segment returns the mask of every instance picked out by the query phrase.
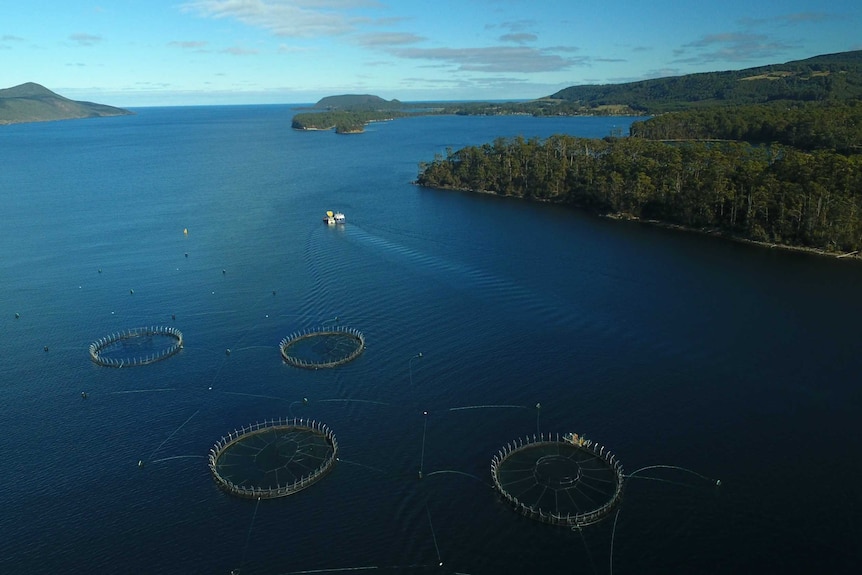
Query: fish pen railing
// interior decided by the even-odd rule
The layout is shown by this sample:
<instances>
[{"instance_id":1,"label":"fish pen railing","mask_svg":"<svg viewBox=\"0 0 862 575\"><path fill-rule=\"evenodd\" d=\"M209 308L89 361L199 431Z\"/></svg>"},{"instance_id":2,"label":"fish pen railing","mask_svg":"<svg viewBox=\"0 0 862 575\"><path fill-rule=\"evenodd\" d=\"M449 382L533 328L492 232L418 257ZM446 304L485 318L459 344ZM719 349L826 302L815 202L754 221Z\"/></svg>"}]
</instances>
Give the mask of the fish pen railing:
<instances>
[{"instance_id":1,"label":"fish pen railing","mask_svg":"<svg viewBox=\"0 0 862 575\"><path fill-rule=\"evenodd\" d=\"M357 329L344 326L338 326L332 327L328 326L297 331L282 339L279 345L280 352L284 361L293 366L306 369L312 369L333 368L348 363L360 355L365 350L365 336ZM311 359L304 359L295 354L291 353L291 348L295 348L300 341L328 337L345 337L353 341L353 349L341 357L317 360Z\"/></svg>"},{"instance_id":2,"label":"fish pen railing","mask_svg":"<svg viewBox=\"0 0 862 575\"><path fill-rule=\"evenodd\" d=\"M493 483L496 490L520 513L529 518L549 524L574 528L579 528L596 523L608 515L619 502L622 496L624 481L623 467L615 455L604 446L593 441L567 435L561 437L559 433L555 435L541 433L516 439L503 447L492 458L490 468ZM500 478L500 472L504 462L514 455L533 449L540 449L544 446L564 446L584 450L605 464L613 482L613 492L609 494L602 504L592 509L564 514L544 509L537 504L521 501L506 488Z\"/></svg>"},{"instance_id":3,"label":"fish pen railing","mask_svg":"<svg viewBox=\"0 0 862 575\"><path fill-rule=\"evenodd\" d=\"M217 484L229 494L244 498L276 498L291 495L306 488L319 480L331 470L337 460L338 444L336 437L328 426L320 422L298 418L280 418L258 422L231 432L219 439L209 451L208 465ZM273 486L251 485L243 485L219 472L219 460L232 447L258 434L280 430L301 432L313 435L324 440L328 447L327 455L316 468L294 480Z\"/></svg>"},{"instance_id":4,"label":"fish pen railing","mask_svg":"<svg viewBox=\"0 0 862 575\"><path fill-rule=\"evenodd\" d=\"M121 367L146 365L160 361L177 353L183 348L184 341L182 332L174 327L166 326L150 326L130 329L115 333L99 339L89 345L89 358L98 365L121 368ZM157 352L143 355L134 355L127 357L107 357L101 353L116 343L146 337L166 337L173 340L172 344Z\"/></svg>"}]
</instances>

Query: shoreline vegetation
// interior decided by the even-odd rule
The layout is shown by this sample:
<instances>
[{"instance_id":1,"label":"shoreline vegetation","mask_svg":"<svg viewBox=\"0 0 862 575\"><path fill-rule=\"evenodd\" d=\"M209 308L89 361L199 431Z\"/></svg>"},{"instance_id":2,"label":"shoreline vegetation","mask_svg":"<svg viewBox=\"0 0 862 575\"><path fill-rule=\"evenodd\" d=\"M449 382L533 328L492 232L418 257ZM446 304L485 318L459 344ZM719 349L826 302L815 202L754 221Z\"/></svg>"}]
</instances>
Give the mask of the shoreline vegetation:
<instances>
[{"instance_id":1,"label":"shoreline vegetation","mask_svg":"<svg viewBox=\"0 0 862 575\"><path fill-rule=\"evenodd\" d=\"M409 114L401 112L368 110L370 111L330 111L302 113L294 115L291 127L296 130L303 131L329 131L334 130L338 134L358 134L363 132L367 124L374 122L389 121Z\"/></svg>"},{"instance_id":2,"label":"shoreline vegetation","mask_svg":"<svg viewBox=\"0 0 862 575\"><path fill-rule=\"evenodd\" d=\"M638 221L675 229L682 229L763 245L854 258L862 247L862 154L845 155L831 150L806 151L780 144L756 145L744 142L656 141L637 137L593 139L556 135L545 140L497 139L492 143L439 154L429 163L420 163L416 184L430 188L462 190L572 206L605 217Z\"/></svg>"},{"instance_id":3,"label":"shoreline vegetation","mask_svg":"<svg viewBox=\"0 0 862 575\"><path fill-rule=\"evenodd\" d=\"M466 116L473 115L492 116L529 115L537 117L581 116L635 116L640 114L626 106L572 106L561 100L544 99L527 102L517 102L501 104L474 102L437 104L398 103L401 107L397 109L368 109L349 107L344 109L330 108L297 113L292 118L292 128L301 131L334 131L339 134L351 134L362 133L367 125L375 122L390 121L402 118L423 116L446 115Z\"/></svg>"},{"instance_id":4,"label":"shoreline vegetation","mask_svg":"<svg viewBox=\"0 0 862 575\"><path fill-rule=\"evenodd\" d=\"M473 102L422 102L404 103L396 99L386 100L377 96L348 94L323 98L308 110L294 116L294 129L337 129L342 124L347 131L361 131L369 121L421 115L531 115L536 117L565 116L661 116L671 112L702 112L707 116L717 109L729 107L758 106L764 104L798 104L830 102L849 102L862 100L862 50L816 56L802 60L732 71L710 72L616 84L571 86L548 96L528 101ZM738 135L729 139L746 139ZM655 129L665 129L657 124Z\"/></svg>"},{"instance_id":5,"label":"shoreline vegetation","mask_svg":"<svg viewBox=\"0 0 862 575\"><path fill-rule=\"evenodd\" d=\"M652 226L659 228L720 238L726 240L765 248L802 253L835 259L843 259L862 262L862 250L856 250L848 252L831 252L817 248L770 242L757 240L733 234L718 228L697 228L655 219L646 219L625 213L594 213L599 217L620 221ZM518 201L528 201L538 203L556 203L548 200L528 199L506 196L501 196L493 191L451 187L434 187L421 184L418 180L414 180L411 184L437 190L479 194L511 199Z\"/></svg>"},{"instance_id":6,"label":"shoreline vegetation","mask_svg":"<svg viewBox=\"0 0 862 575\"><path fill-rule=\"evenodd\" d=\"M599 140L556 135L544 140L517 138L462 148L420 163L417 184L433 188L466 190L573 206L604 217L630 220L765 246L859 261L862 248L862 50L740 71L697 74L610 86L575 86L556 93L550 99L568 99L574 107L621 106L651 118L631 124L628 138L616 133Z\"/></svg>"}]
</instances>

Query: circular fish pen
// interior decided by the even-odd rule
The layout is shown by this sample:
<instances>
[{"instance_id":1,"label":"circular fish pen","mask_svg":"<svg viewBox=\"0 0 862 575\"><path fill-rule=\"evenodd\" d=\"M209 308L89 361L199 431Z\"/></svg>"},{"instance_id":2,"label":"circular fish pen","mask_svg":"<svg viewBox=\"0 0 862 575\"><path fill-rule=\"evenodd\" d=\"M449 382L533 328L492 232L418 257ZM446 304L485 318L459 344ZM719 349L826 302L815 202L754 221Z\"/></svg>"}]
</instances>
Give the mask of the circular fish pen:
<instances>
[{"instance_id":1,"label":"circular fish pen","mask_svg":"<svg viewBox=\"0 0 862 575\"><path fill-rule=\"evenodd\" d=\"M176 328L165 326L152 326L131 329L109 335L89 344L89 355L92 361L99 365L110 367L122 367L147 365L167 358L179 352L183 347L183 334Z\"/></svg>"},{"instance_id":2,"label":"circular fish pen","mask_svg":"<svg viewBox=\"0 0 862 575\"><path fill-rule=\"evenodd\" d=\"M545 523L574 528L579 528L596 523L608 515L620 500L623 488L623 469L616 457L605 447L572 433L562 436L541 434L516 440L506 445L491 460L491 474L494 487L518 512L528 517Z\"/></svg>"},{"instance_id":3,"label":"circular fish pen","mask_svg":"<svg viewBox=\"0 0 862 575\"><path fill-rule=\"evenodd\" d=\"M279 346L281 355L285 362L296 367L310 369L333 368L352 361L362 353L365 347L365 336L357 329L341 326L335 327L322 327L296 332L282 339Z\"/></svg>"},{"instance_id":4,"label":"circular fish pen","mask_svg":"<svg viewBox=\"0 0 862 575\"><path fill-rule=\"evenodd\" d=\"M338 446L336 438L328 426L319 422L295 418L271 420L256 423L232 432L215 443L209 454L209 467L217 484L231 495L246 498L276 498L291 495L309 486L322 478L334 465L337 459Z\"/></svg>"}]
</instances>

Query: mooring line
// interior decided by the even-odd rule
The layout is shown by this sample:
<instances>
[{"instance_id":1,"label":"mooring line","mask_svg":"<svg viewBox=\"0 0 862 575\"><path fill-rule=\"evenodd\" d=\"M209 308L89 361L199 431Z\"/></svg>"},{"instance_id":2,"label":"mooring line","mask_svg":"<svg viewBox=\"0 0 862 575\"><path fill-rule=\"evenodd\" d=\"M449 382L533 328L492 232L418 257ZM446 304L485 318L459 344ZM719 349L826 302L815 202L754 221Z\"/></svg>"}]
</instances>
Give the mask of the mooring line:
<instances>
[{"instance_id":1,"label":"mooring line","mask_svg":"<svg viewBox=\"0 0 862 575\"><path fill-rule=\"evenodd\" d=\"M148 458L148 460L151 460L154 454L160 450L162 446L166 444L174 435L194 417L199 413L200 409L198 409L185 421L176 429L152 452Z\"/></svg>"},{"instance_id":2,"label":"mooring line","mask_svg":"<svg viewBox=\"0 0 862 575\"><path fill-rule=\"evenodd\" d=\"M449 411L471 410L474 409L502 409L506 408L513 409L527 409L527 406L513 405L474 405L472 406L468 406L449 408Z\"/></svg>"},{"instance_id":3,"label":"mooring line","mask_svg":"<svg viewBox=\"0 0 862 575\"><path fill-rule=\"evenodd\" d=\"M442 566L443 564L438 544L436 536L431 518L430 511L426 502L425 506L430 528L437 556L439 562L439 566Z\"/></svg>"},{"instance_id":4,"label":"mooring line","mask_svg":"<svg viewBox=\"0 0 862 575\"><path fill-rule=\"evenodd\" d=\"M656 465L653 465L642 467L627 475L624 477L631 478L635 478L636 475L641 472L653 469L668 469L682 471L694 475L718 486L721 486L721 481L716 479L711 478L689 469L677 466L660 464Z\"/></svg>"},{"instance_id":5,"label":"mooring line","mask_svg":"<svg viewBox=\"0 0 862 575\"><path fill-rule=\"evenodd\" d=\"M248 530L245 544L240 565L240 572L244 565L246 558L252 532L261 498L258 496L250 526Z\"/></svg>"},{"instance_id":6,"label":"mooring line","mask_svg":"<svg viewBox=\"0 0 862 575\"><path fill-rule=\"evenodd\" d=\"M613 553L615 534L617 523L618 518L621 508L618 508L615 514L615 518L614 520L611 539L610 543L609 566L609 575L613 575Z\"/></svg>"},{"instance_id":7,"label":"mooring line","mask_svg":"<svg viewBox=\"0 0 862 575\"><path fill-rule=\"evenodd\" d=\"M178 459L193 458L201 458L206 459L206 456L202 455L181 455L177 456L173 456L151 461L151 463L157 463L172 460Z\"/></svg>"},{"instance_id":8,"label":"mooring line","mask_svg":"<svg viewBox=\"0 0 862 575\"><path fill-rule=\"evenodd\" d=\"M489 487L493 487L492 485L486 482L479 477L475 475L468 473L460 471L454 470L439 470L427 474L427 478L438 474L456 474L466 476L476 480L480 482Z\"/></svg>"},{"instance_id":9,"label":"mooring line","mask_svg":"<svg viewBox=\"0 0 862 575\"><path fill-rule=\"evenodd\" d=\"M110 392L112 394L129 394L138 393L157 392L176 391L176 388L155 388L153 389L143 389L122 391L118 391Z\"/></svg>"}]
</instances>

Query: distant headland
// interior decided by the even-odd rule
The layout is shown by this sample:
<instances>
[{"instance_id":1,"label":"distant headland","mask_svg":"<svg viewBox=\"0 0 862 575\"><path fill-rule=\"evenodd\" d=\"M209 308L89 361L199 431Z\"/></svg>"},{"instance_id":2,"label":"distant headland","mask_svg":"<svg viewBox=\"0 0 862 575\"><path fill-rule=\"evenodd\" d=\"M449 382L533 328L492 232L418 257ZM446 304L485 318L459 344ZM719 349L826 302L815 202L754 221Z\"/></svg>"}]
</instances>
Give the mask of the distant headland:
<instances>
[{"instance_id":1,"label":"distant headland","mask_svg":"<svg viewBox=\"0 0 862 575\"><path fill-rule=\"evenodd\" d=\"M340 134L351 134L362 133L366 124L376 121L385 121L406 115L404 104L395 99L388 101L378 96L365 94L361 95L348 94L324 97L312 107L312 112L296 114L292 121L292 128L299 130L334 130Z\"/></svg>"},{"instance_id":2,"label":"distant headland","mask_svg":"<svg viewBox=\"0 0 862 575\"><path fill-rule=\"evenodd\" d=\"M124 109L96 103L70 100L36 83L29 82L14 87L0 90L0 125L8 124L90 118L129 115L134 113Z\"/></svg>"}]
</instances>

